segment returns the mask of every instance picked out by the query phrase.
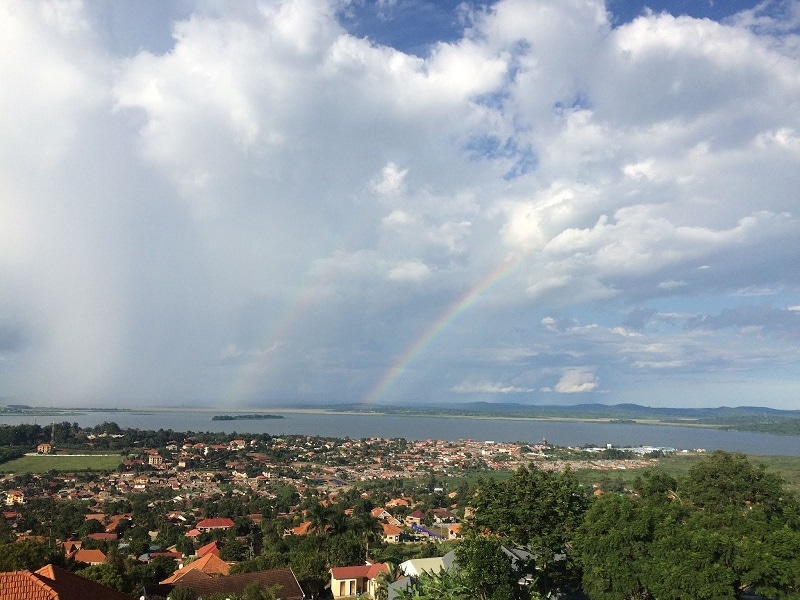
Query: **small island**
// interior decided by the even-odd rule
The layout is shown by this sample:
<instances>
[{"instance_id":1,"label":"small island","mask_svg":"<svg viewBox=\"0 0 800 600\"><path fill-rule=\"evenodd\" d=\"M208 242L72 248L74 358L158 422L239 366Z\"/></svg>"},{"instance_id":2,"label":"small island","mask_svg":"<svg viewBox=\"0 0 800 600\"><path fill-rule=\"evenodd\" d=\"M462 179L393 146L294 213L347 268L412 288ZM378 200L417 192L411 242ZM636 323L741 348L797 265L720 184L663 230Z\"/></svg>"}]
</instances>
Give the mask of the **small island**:
<instances>
[{"instance_id":1,"label":"small island","mask_svg":"<svg viewBox=\"0 0 800 600\"><path fill-rule=\"evenodd\" d=\"M216 415L212 417L212 421L222 421L245 420L253 420L276 419L281 419L286 418L281 415L267 414L243 414L239 415Z\"/></svg>"}]
</instances>

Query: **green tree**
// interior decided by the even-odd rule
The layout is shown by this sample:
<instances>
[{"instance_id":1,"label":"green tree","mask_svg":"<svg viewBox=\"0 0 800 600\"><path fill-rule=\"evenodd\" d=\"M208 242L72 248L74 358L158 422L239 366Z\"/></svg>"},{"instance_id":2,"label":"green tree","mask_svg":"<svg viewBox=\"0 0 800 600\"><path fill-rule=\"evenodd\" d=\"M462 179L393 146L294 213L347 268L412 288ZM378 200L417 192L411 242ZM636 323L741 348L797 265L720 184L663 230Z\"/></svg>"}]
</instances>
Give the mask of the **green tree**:
<instances>
[{"instance_id":1,"label":"green tree","mask_svg":"<svg viewBox=\"0 0 800 600\"><path fill-rule=\"evenodd\" d=\"M48 564L55 564L60 566L64 564L63 553L40 542L30 540L17 543L0 544L0 571L30 570L35 571Z\"/></svg>"},{"instance_id":2,"label":"green tree","mask_svg":"<svg viewBox=\"0 0 800 600\"><path fill-rule=\"evenodd\" d=\"M333 567L363 564L365 557L366 549L363 543L356 533L352 532L348 532L343 534L332 536L327 540L327 549L328 563Z\"/></svg>"},{"instance_id":3,"label":"green tree","mask_svg":"<svg viewBox=\"0 0 800 600\"><path fill-rule=\"evenodd\" d=\"M128 591L128 585L124 573L121 573L115 565L110 563L103 563L105 564L93 565L77 571L78 575L120 591L124 592Z\"/></svg>"},{"instance_id":4,"label":"green tree","mask_svg":"<svg viewBox=\"0 0 800 600\"><path fill-rule=\"evenodd\" d=\"M647 583L643 579L643 565L650 555L650 546L653 542L656 514L643 508L633 498L611 494L607 494L598 498L587 511L583 523L575 535L574 546L580 557L583 573L583 587L593 600L634 600L648 597Z\"/></svg>"},{"instance_id":5,"label":"green tree","mask_svg":"<svg viewBox=\"0 0 800 600\"><path fill-rule=\"evenodd\" d=\"M89 534L94 533L105 532L105 528L102 523L95 519L88 519L78 528L77 533L79 537L83 538L88 536Z\"/></svg>"},{"instance_id":6,"label":"green tree","mask_svg":"<svg viewBox=\"0 0 800 600\"><path fill-rule=\"evenodd\" d=\"M238 563L232 566L230 572L231 574L251 572L281 568L286 567L288 563L288 557L283 553L273 550L269 550L260 556L244 561Z\"/></svg>"},{"instance_id":7,"label":"green tree","mask_svg":"<svg viewBox=\"0 0 800 600\"><path fill-rule=\"evenodd\" d=\"M520 597L523 591L518 583L520 577L511 559L502 549L501 541L496 536L479 535L472 532L461 541L455 551L456 560L460 570L460 580L474 593L474 597L483 600L512 600ZM518 565L523 574L526 570L527 565Z\"/></svg>"},{"instance_id":8,"label":"green tree","mask_svg":"<svg viewBox=\"0 0 800 600\"><path fill-rule=\"evenodd\" d=\"M583 569L583 587L595 600L654 598L658 600L674 598L721 600L738 598L746 589L773 598L796 598L800 592L800 562L796 550L800 541L800 522L796 498L784 490L780 478L751 463L744 455L717 452L695 465L685 479L677 481L663 474L647 473L637 480L638 497L606 495L594 501L575 537L574 546Z\"/></svg>"},{"instance_id":9,"label":"green tree","mask_svg":"<svg viewBox=\"0 0 800 600\"><path fill-rule=\"evenodd\" d=\"M400 591L397 597L401 600L473 600L475 596L473 591L465 581L458 570L442 569L434 573L425 572L413 580L408 587Z\"/></svg>"},{"instance_id":10,"label":"green tree","mask_svg":"<svg viewBox=\"0 0 800 600\"><path fill-rule=\"evenodd\" d=\"M707 508L717 512L724 508L745 509L752 506L758 506L769 513L781 514L794 511L796 514L797 504L796 500L790 502L790 496L784 492L782 479L779 475L768 472L763 465L753 465L744 454L717 451L698 463L690 470L687 478L681 487L681 497L699 508Z\"/></svg>"},{"instance_id":11,"label":"green tree","mask_svg":"<svg viewBox=\"0 0 800 600\"><path fill-rule=\"evenodd\" d=\"M474 514L464 529L465 534L471 531L477 534L491 533L500 536L509 546L526 548L532 556L526 575L530 576L538 592L545 593L576 584L579 578L574 561L574 553L571 543L573 535L581 523L589 501L572 472L568 470L560 473L521 467L507 481L479 481L476 492L471 501Z\"/></svg>"},{"instance_id":12,"label":"green tree","mask_svg":"<svg viewBox=\"0 0 800 600\"><path fill-rule=\"evenodd\" d=\"M329 580L328 570L324 554L319 552L314 541L306 538L296 547L291 550L289 554L290 565L302 588L313 597L318 597L322 595Z\"/></svg>"},{"instance_id":13,"label":"green tree","mask_svg":"<svg viewBox=\"0 0 800 600\"><path fill-rule=\"evenodd\" d=\"M400 575L400 572L397 565L394 562L388 561L384 563L388 569L379 573L377 577L377 586L375 596L375 600L387 600L388 596L388 588L390 584L397 580Z\"/></svg>"},{"instance_id":14,"label":"green tree","mask_svg":"<svg viewBox=\"0 0 800 600\"><path fill-rule=\"evenodd\" d=\"M314 502L306 512L305 516L306 520L310 522L309 529L310 532L318 534L324 534L329 527L334 514L332 510L328 507L319 502Z\"/></svg>"},{"instance_id":15,"label":"green tree","mask_svg":"<svg viewBox=\"0 0 800 600\"><path fill-rule=\"evenodd\" d=\"M245 560L249 557L249 548L240 541L234 537L229 537L225 542L220 552L220 559L231 562Z\"/></svg>"},{"instance_id":16,"label":"green tree","mask_svg":"<svg viewBox=\"0 0 800 600\"><path fill-rule=\"evenodd\" d=\"M191 588L187 587L176 587L170 592L168 596L168 600L197 600L197 594Z\"/></svg>"}]
</instances>

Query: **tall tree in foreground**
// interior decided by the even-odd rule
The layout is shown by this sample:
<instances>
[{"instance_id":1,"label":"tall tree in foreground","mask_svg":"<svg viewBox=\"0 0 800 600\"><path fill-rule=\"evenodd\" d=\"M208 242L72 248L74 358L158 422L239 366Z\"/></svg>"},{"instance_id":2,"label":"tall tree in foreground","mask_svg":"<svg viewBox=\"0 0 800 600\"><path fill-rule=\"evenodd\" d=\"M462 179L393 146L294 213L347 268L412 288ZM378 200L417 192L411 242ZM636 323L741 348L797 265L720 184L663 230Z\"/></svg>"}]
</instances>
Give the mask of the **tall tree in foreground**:
<instances>
[{"instance_id":1,"label":"tall tree in foreground","mask_svg":"<svg viewBox=\"0 0 800 600\"><path fill-rule=\"evenodd\" d=\"M481 600L516 600L526 595L524 589L520 588L518 571L524 572L526 565L515 565L507 554L503 553L501 540L493 535L480 535L470 532L455 549L456 560L461 580L472 592L472 597Z\"/></svg>"},{"instance_id":2,"label":"tall tree in foreground","mask_svg":"<svg viewBox=\"0 0 800 600\"><path fill-rule=\"evenodd\" d=\"M472 600L476 597L473 591L464 580L459 570L452 570L442 569L434 573L425 572L415 579L410 586L400 591L397 597L401 600Z\"/></svg>"},{"instance_id":3,"label":"tall tree in foreground","mask_svg":"<svg viewBox=\"0 0 800 600\"><path fill-rule=\"evenodd\" d=\"M594 501L574 539L583 572L583 587L593 600L667 600L675 598L719 600L738 598L750 591L772 598L800 598L800 514L796 497L785 490L779 477L751 464L745 455L716 452L694 466L684 480L677 481L657 472L647 474L638 480L635 486L640 495L634 497L606 495Z\"/></svg>"},{"instance_id":4,"label":"tall tree in foreground","mask_svg":"<svg viewBox=\"0 0 800 600\"><path fill-rule=\"evenodd\" d=\"M534 592L545 594L576 585L580 579L575 567L573 549L571 543L575 531L581 523L588 504L588 499L572 473L568 470L557 472L521 467L506 481L479 481L476 492L470 503L473 512L464 529L466 535L493 536L503 544L512 547L524 548L531 556L524 564L516 563L516 576L531 582ZM466 563L460 566L469 570L470 565Z\"/></svg>"}]
</instances>

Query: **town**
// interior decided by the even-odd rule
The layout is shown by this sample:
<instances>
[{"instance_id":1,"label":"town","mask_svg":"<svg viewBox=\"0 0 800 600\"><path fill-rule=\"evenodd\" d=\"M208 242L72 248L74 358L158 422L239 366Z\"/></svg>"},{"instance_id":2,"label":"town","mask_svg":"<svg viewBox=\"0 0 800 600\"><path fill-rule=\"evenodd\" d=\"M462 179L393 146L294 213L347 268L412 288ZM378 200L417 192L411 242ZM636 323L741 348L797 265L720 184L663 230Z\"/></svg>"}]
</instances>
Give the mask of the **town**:
<instances>
[{"instance_id":1,"label":"town","mask_svg":"<svg viewBox=\"0 0 800 600\"><path fill-rule=\"evenodd\" d=\"M588 468L607 471L648 467L656 456L674 449L555 448L546 442L531 444L468 440L449 442L439 440L409 441L399 438L336 439L313 436L242 436L220 434L122 430L112 422L84 429L66 422L47 426L0 427L0 440L30 461L83 460L85 469L34 469L0 478L5 508L0 531L5 542L39 544L42 550L60 549L67 564L101 571L121 556L142 565L158 565L162 579L136 582L157 585L156 592L179 581L183 575L199 569L210 575L229 574L232 565L245 563L261 553L266 540L298 538L317 532L347 532L355 522L366 535L345 552L343 569L358 566L373 555L395 564L449 552L448 542L460 539L470 476L513 472L525 464L556 472L569 468ZM342 588L333 597L361 593L375 587L379 569L370 576L350 578L346 585L317 577L309 586L321 593L335 584ZM101 460L114 467L97 471Z\"/></svg>"}]
</instances>

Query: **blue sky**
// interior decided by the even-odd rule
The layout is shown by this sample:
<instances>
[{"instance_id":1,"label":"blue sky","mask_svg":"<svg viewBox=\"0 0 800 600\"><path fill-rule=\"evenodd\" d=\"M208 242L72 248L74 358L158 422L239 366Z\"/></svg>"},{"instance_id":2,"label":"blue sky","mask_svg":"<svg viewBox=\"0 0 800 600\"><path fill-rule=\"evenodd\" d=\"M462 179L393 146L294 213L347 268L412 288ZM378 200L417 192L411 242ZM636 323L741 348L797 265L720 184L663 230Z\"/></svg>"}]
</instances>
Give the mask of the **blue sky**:
<instances>
[{"instance_id":1,"label":"blue sky","mask_svg":"<svg viewBox=\"0 0 800 600\"><path fill-rule=\"evenodd\" d=\"M800 216L800 5L794 1L635 2L586 0L508 0L486 4L425 0L224 2L143 0L125 3L110 1L7 2L0 5L0 32L6 47L0 66L0 399L54 405L157 405L270 406L306 403L412 404L482 401L554 404L634 402L654 406L761 405L797 409L800 386Z\"/></svg>"}]
</instances>

